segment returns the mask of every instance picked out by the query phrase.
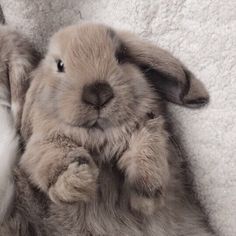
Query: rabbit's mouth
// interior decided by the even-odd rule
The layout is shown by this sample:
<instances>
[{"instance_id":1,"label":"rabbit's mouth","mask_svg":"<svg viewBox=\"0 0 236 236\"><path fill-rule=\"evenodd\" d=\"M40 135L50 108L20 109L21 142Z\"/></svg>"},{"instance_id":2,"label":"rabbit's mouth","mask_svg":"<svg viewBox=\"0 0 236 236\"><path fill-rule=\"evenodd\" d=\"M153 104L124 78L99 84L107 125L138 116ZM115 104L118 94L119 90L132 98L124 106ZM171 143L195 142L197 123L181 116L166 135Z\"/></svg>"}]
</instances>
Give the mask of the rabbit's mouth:
<instances>
[{"instance_id":1,"label":"rabbit's mouth","mask_svg":"<svg viewBox=\"0 0 236 236\"><path fill-rule=\"evenodd\" d=\"M96 119L88 120L81 125L84 129L85 128L89 129L95 127L97 127L97 117Z\"/></svg>"},{"instance_id":2,"label":"rabbit's mouth","mask_svg":"<svg viewBox=\"0 0 236 236\"><path fill-rule=\"evenodd\" d=\"M111 127L111 123L108 119L104 118L98 116L96 119L91 120L87 121L82 125L84 128L91 129L97 129L104 130L110 127Z\"/></svg>"}]
</instances>

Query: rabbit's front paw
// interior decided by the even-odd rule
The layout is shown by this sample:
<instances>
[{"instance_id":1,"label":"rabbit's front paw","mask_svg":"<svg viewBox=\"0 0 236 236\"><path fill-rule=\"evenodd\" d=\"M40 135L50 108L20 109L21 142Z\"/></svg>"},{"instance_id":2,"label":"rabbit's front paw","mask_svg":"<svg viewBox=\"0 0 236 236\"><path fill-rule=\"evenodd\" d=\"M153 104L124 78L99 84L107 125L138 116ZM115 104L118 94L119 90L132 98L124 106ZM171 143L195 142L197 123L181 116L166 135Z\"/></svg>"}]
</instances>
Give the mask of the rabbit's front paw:
<instances>
[{"instance_id":1,"label":"rabbit's front paw","mask_svg":"<svg viewBox=\"0 0 236 236\"><path fill-rule=\"evenodd\" d=\"M82 153L80 149L78 151L74 151L67 156L70 158L70 162L68 164L65 168L61 170L55 182L50 186L49 191L49 196L53 202L58 203L71 203L81 201L87 202L96 196L97 188L98 169L91 156L86 152L85 153L82 149Z\"/></svg>"},{"instance_id":2,"label":"rabbit's front paw","mask_svg":"<svg viewBox=\"0 0 236 236\"><path fill-rule=\"evenodd\" d=\"M136 212L149 216L147 215L152 215L155 211L157 209L163 206L164 204L164 195L161 189L155 189L151 190L143 189L141 185L139 186L134 186L131 186L130 199L130 208Z\"/></svg>"},{"instance_id":3,"label":"rabbit's front paw","mask_svg":"<svg viewBox=\"0 0 236 236\"><path fill-rule=\"evenodd\" d=\"M130 205L132 209L136 211L144 214L149 215L153 214L156 209L162 207L164 203L166 189L169 173L168 171L163 171L164 168L158 168L158 165L155 166L153 163L140 163L137 167L137 169L133 169L133 171L130 171L127 180L130 186L131 191L130 200Z\"/></svg>"}]
</instances>

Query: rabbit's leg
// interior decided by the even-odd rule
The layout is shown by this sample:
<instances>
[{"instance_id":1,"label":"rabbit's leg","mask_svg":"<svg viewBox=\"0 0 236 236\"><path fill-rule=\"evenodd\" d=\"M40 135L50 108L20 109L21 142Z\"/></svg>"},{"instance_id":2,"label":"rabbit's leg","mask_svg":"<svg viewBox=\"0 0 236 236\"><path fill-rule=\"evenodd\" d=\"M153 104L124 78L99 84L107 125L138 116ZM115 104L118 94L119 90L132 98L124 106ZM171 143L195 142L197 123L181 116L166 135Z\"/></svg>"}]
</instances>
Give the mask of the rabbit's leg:
<instances>
[{"instance_id":1,"label":"rabbit's leg","mask_svg":"<svg viewBox=\"0 0 236 236\"><path fill-rule=\"evenodd\" d=\"M31 181L48 194L51 200L56 203L71 203L79 201L88 201L96 195L97 185L98 169L89 153L82 147L70 146L69 141L65 144L66 148L53 142L46 142L42 140L35 140L31 139L21 160L21 166L30 177Z\"/></svg>"},{"instance_id":2,"label":"rabbit's leg","mask_svg":"<svg viewBox=\"0 0 236 236\"><path fill-rule=\"evenodd\" d=\"M161 205L163 202L165 191L169 177L168 154L168 135L164 128L164 122L162 116L148 121L142 129L132 136L129 148L118 161L118 165L125 173L127 184L130 185L131 193L130 203L132 208L137 211L147 214L152 214L156 207Z\"/></svg>"}]
</instances>

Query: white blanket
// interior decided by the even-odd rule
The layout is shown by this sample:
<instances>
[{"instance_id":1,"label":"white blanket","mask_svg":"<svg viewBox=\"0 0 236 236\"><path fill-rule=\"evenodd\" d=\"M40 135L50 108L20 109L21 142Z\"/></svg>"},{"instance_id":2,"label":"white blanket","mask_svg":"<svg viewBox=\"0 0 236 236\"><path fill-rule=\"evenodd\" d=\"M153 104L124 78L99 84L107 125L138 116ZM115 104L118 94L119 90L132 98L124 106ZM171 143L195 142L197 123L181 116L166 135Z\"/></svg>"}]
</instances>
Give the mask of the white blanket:
<instances>
[{"instance_id":1,"label":"white blanket","mask_svg":"<svg viewBox=\"0 0 236 236\"><path fill-rule=\"evenodd\" d=\"M131 30L169 50L183 61L206 85L210 93L211 101L209 106L200 110L192 110L171 105L171 109L176 132L180 136L188 155L188 159L194 175L196 190L203 205L209 215L210 222L218 234L224 236L236 236L236 123L236 4L236 0L207 0L203 1L197 0L102 0L56 0L52 1L42 0L0 0L7 23L17 27L25 32L37 46L40 50L44 50L48 37L61 26L76 22L81 18L88 20L99 21L117 27Z\"/></svg>"}]
</instances>

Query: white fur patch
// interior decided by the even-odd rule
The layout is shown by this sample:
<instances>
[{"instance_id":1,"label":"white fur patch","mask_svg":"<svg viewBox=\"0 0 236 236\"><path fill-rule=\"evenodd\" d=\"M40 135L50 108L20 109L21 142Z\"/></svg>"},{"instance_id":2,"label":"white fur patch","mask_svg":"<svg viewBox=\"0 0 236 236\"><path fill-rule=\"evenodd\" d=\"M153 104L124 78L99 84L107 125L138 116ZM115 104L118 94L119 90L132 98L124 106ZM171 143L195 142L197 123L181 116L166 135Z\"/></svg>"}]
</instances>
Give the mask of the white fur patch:
<instances>
[{"instance_id":1,"label":"white fur patch","mask_svg":"<svg viewBox=\"0 0 236 236\"><path fill-rule=\"evenodd\" d=\"M9 92L4 86L0 86L0 107L1 105L9 107L11 106L9 100Z\"/></svg>"},{"instance_id":2,"label":"white fur patch","mask_svg":"<svg viewBox=\"0 0 236 236\"><path fill-rule=\"evenodd\" d=\"M19 138L16 133L16 131L13 120L10 110L7 106L0 105L0 223L6 214L12 200L14 193L14 184L12 180L12 168L16 162L18 145Z\"/></svg>"},{"instance_id":3,"label":"white fur patch","mask_svg":"<svg viewBox=\"0 0 236 236\"><path fill-rule=\"evenodd\" d=\"M14 118L15 120L16 123L16 118L20 110L20 104L17 102L12 102L11 106L11 110Z\"/></svg>"}]
</instances>

